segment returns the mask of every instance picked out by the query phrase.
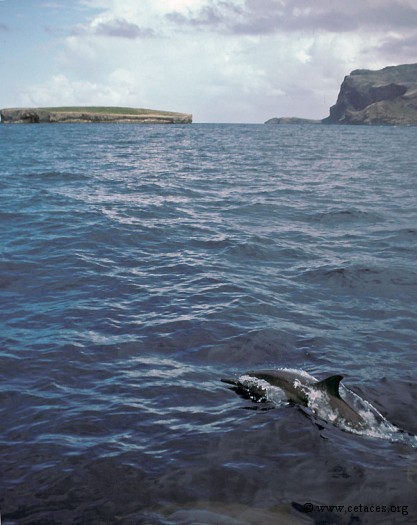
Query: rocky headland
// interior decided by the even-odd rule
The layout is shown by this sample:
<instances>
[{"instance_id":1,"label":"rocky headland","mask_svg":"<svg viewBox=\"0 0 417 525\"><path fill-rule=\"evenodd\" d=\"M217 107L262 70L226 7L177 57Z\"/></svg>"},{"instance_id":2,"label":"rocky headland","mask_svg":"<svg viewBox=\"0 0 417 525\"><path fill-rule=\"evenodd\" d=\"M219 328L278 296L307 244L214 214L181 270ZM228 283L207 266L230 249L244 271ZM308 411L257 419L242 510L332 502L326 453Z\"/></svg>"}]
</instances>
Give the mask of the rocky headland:
<instances>
[{"instance_id":1,"label":"rocky headland","mask_svg":"<svg viewBox=\"0 0 417 525\"><path fill-rule=\"evenodd\" d=\"M267 120L265 124L300 124L309 123L340 124L387 125L417 125L417 64L406 64L395 66L390 66L378 71L361 69L354 71L344 78L337 100L336 104L330 108L330 115L321 121L311 121L307 119L291 118L278 118Z\"/></svg>"},{"instance_id":2,"label":"rocky headland","mask_svg":"<svg viewBox=\"0 0 417 525\"><path fill-rule=\"evenodd\" d=\"M22 108L0 109L1 123L6 124L12 123L16 124L29 123L116 123L183 124L188 124L192 123L192 115L188 114L155 110L118 107L61 107L57 108Z\"/></svg>"},{"instance_id":3,"label":"rocky headland","mask_svg":"<svg viewBox=\"0 0 417 525\"><path fill-rule=\"evenodd\" d=\"M322 123L351 124L417 125L417 64L406 64L397 66L390 66L378 71L366 70L356 70L346 77L342 83L336 104L330 108L330 114Z\"/></svg>"}]
</instances>

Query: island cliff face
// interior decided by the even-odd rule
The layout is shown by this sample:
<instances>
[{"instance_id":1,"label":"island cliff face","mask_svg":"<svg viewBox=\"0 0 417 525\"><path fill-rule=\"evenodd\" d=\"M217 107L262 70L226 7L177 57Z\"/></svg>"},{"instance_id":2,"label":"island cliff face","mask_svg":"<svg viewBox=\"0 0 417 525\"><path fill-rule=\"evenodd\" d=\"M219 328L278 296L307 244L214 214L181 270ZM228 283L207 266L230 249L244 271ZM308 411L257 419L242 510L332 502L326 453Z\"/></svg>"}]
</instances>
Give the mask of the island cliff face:
<instances>
[{"instance_id":1,"label":"island cliff face","mask_svg":"<svg viewBox=\"0 0 417 525\"><path fill-rule=\"evenodd\" d=\"M187 124L192 123L192 115L189 114L151 110L129 108L107 107L67 107L63 108L24 108L4 109L0 110L1 123L5 124L14 123L18 124L27 123L105 123L134 123Z\"/></svg>"},{"instance_id":2,"label":"island cliff face","mask_svg":"<svg viewBox=\"0 0 417 525\"><path fill-rule=\"evenodd\" d=\"M336 104L330 108L330 115L321 122L328 124L374 124L397 125L417 125L417 64L407 64L396 66L390 66L378 71L364 70L355 70L350 75L346 76L341 86L339 95Z\"/></svg>"}]
</instances>

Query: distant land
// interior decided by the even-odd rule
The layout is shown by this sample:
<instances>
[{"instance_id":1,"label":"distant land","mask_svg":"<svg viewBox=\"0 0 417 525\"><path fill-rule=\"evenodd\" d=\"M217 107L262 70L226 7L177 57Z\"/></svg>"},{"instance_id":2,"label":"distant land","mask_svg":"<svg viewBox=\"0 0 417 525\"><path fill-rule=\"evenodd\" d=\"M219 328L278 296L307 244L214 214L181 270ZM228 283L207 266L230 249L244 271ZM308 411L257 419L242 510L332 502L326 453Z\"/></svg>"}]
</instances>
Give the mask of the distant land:
<instances>
[{"instance_id":1,"label":"distant land","mask_svg":"<svg viewBox=\"0 0 417 525\"><path fill-rule=\"evenodd\" d=\"M337 100L336 104L330 108L330 116L320 121L312 121L308 119L286 118L269 119L266 124L320 123L327 124L354 124L377 125L417 125L417 64L406 64L395 66L389 66L377 71L361 69L354 71L344 78Z\"/></svg>"},{"instance_id":2,"label":"distant land","mask_svg":"<svg viewBox=\"0 0 417 525\"><path fill-rule=\"evenodd\" d=\"M7 124L12 123L16 124L29 123L115 123L188 124L192 123L192 115L182 113L148 109L120 107L85 107L70 106L66 107L24 108L0 109L1 124Z\"/></svg>"},{"instance_id":3,"label":"distant land","mask_svg":"<svg viewBox=\"0 0 417 525\"><path fill-rule=\"evenodd\" d=\"M277 117L269 119L264 123L266 124L283 124L285 125L290 124L288 125L295 124L320 124L323 122L320 120L315 120L302 118L292 117Z\"/></svg>"}]
</instances>

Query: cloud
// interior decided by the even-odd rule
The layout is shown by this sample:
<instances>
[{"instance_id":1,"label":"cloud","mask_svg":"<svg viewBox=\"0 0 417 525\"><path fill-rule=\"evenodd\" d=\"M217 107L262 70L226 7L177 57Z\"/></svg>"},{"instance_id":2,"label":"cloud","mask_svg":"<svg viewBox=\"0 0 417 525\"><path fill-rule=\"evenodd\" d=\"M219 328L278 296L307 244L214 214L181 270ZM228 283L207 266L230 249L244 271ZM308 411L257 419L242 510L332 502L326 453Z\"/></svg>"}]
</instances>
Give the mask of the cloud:
<instances>
[{"instance_id":1,"label":"cloud","mask_svg":"<svg viewBox=\"0 0 417 525\"><path fill-rule=\"evenodd\" d=\"M393 27L402 32L417 31L417 5L413 5L409 0L355 0L291 0L143 0L139 3L132 0L121 2L114 0L91 0L87 2L97 9L101 4L101 14L87 26L75 28L74 33L133 39L159 36L164 37L187 32L200 31L239 37L243 35L254 36L301 33L316 34L320 32L336 34L368 30L374 33L385 33Z\"/></svg>"},{"instance_id":2,"label":"cloud","mask_svg":"<svg viewBox=\"0 0 417 525\"><path fill-rule=\"evenodd\" d=\"M72 28L64 39L56 32L57 51L42 62L54 65L40 83L26 82L19 95L22 105L120 105L157 108L194 113L195 122L260 122L274 116L326 117L330 106L335 103L342 78L355 68L377 69L395 63L413 62L417 47L417 4L411 0L271 0L127 0L77 0L80 16L71 18Z\"/></svg>"},{"instance_id":3,"label":"cloud","mask_svg":"<svg viewBox=\"0 0 417 525\"><path fill-rule=\"evenodd\" d=\"M123 81L115 76L106 83L101 83L84 80L71 80L66 75L60 74L52 76L48 83L33 85L22 91L20 95L20 101L23 106L85 105L108 105L120 103L125 100L128 91Z\"/></svg>"},{"instance_id":4,"label":"cloud","mask_svg":"<svg viewBox=\"0 0 417 525\"><path fill-rule=\"evenodd\" d=\"M7 24L1 23L0 24L0 32L9 32L10 30L9 26L5 25ZM3 0L0 0L1 1Z\"/></svg>"},{"instance_id":5,"label":"cloud","mask_svg":"<svg viewBox=\"0 0 417 525\"><path fill-rule=\"evenodd\" d=\"M415 29L417 26L417 5L412 6L408 2L403 0L404 1L397 1L382 2L382 5L363 9L362 14L362 25L377 28L385 29L396 28L397 30L402 29Z\"/></svg>"},{"instance_id":6,"label":"cloud","mask_svg":"<svg viewBox=\"0 0 417 525\"><path fill-rule=\"evenodd\" d=\"M167 20L183 27L202 28L225 31L230 24L230 21L240 16L244 13L242 7L237 4L224 1L219 2L212 2L202 6L197 10L193 10L189 9L181 12L175 11L169 12L165 15Z\"/></svg>"},{"instance_id":7,"label":"cloud","mask_svg":"<svg viewBox=\"0 0 417 525\"><path fill-rule=\"evenodd\" d=\"M415 32L409 36L394 34L388 35L370 50L383 59L397 63L412 61L416 61L417 51L417 33Z\"/></svg>"},{"instance_id":8,"label":"cloud","mask_svg":"<svg viewBox=\"0 0 417 525\"><path fill-rule=\"evenodd\" d=\"M93 35L105 37L123 38L131 40L142 38L150 38L155 36L156 34L154 30L149 28L143 28L136 24L121 18L116 18L116 19L104 21L99 21L89 26L78 26L73 29L72 34L78 36Z\"/></svg>"},{"instance_id":9,"label":"cloud","mask_svg":"<svg viewBox=\"0 0 417 525\"><path fill-rule=\"evenodd\" d=\"M169 13L166 16L167 19L180 26L185 26L187 25L195 27L218 27L222 21L222 17L220 12L212 6L205 6L196 14L189 13L188 15L183 14L176 11Z\"/></svg>"},{"instance_id":10,"label":"cloud","mask_svg":"<svg viewBox=\"0 0 417 525\"><path fill-rule=\"evenodd\" d=\"M147 38L155 36L154 30L147 28L142 28L135 24L122 19L117 19L108 22L104 22L97 25L96 30L96 34L101 36L105 36L123 38L131 39L142 38Z\"/></svg>"},{"instance_id":11,"label":"cloud","mask_svg":"<svg viewBox=\"0 0 417 525\"><path fill-rule=\"evenodd\" d=\"M324 31L333 33L354 31L364 27L373 30L382 30L394 26L404 28L415 28L417 24L417 6L413 6L406 0L369 0L365 2L361 0L334 0L330 2L326 0L273 0L207 0L206 4L195 9L190 8L183 12L174 11L166 15L171 22L180 26L198 27L217 32L222 32L233 34L264 35L277 32L291 32L298 31L311 32Z\"/></svg>"}]
</instances>

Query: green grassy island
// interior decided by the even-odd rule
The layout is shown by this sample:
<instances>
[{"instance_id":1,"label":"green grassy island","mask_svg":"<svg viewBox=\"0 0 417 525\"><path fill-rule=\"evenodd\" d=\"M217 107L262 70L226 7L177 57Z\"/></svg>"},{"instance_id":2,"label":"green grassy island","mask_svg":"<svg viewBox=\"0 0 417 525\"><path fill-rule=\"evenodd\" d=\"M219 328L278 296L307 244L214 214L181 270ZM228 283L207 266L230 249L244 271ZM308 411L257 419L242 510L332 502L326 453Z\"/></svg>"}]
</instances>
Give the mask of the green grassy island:
<instances>
[{"instance_id":1,"label":"green grassy island","mask_svg":"<svg viewBox=\"0 0 417 525\"><path fill-rule=\"evenodd\" d=\"M28 108L12 108L0 110L1 123L6 124L13 123L17 124L30 123L132 123L188 124L192 123L192 115L181 113L139 108L90 106L84 107L71 106L65 107Z\"/></svg>"}]
</instances>

